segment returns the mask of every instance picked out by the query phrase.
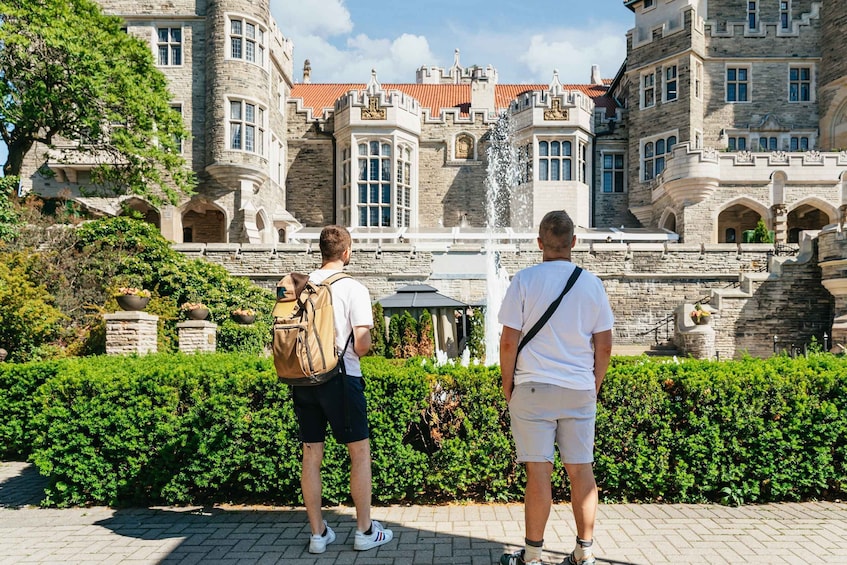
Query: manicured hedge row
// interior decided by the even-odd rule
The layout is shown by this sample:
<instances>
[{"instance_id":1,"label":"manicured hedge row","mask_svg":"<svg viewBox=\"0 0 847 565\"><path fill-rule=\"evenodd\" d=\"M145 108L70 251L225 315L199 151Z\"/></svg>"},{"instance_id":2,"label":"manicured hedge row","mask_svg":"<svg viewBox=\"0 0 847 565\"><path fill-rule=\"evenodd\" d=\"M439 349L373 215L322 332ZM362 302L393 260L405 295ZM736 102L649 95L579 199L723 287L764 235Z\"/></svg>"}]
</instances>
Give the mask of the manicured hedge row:
<instances>
[{"instance_id":1,"label":"manicured hedge row","mask_svg":"<svg viewBox=\"0 0 847 565\"><path fill-rule=\"evenodd\" d=\"M276 382L269 359L237 354L206 355L154 355L137 358L100 357L18 365L0 365L0 438L4 458L28 454L50 481L45 502L55 505L181 503L232 501L299 504L299 446L288 388ZM769 360L656 362L645 358L616 359L602 390L598 415L596 470L602 500L739 503L844 497L847 484L847 359L816 353L805 358L778 357ZM374 495L377 502L435 502L458 499L507 501L522 499L523 470L516 463L497 368L435 367L418 359L402 364L379 358L363 359L371 413ZM348 501L348 463L344 447L328 440L323 493L331 503ZM567 482L557 470L554 496L567 499Z\"/></svg>"}]
</instances>

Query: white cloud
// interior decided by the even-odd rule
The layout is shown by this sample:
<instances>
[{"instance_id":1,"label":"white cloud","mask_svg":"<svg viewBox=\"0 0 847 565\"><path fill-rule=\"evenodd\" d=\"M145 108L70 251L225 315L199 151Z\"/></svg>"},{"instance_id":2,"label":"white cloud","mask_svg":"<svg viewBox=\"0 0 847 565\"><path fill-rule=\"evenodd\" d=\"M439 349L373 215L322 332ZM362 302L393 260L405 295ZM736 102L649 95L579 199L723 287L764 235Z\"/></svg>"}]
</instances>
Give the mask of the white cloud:
<instances>
[{"instance_id":1,"label":"white cloud","mask_svg":"<svg viewBox=\"0 0 847 565\"><path fill-rule=\"evenodd\" d=\"M376 70L380 82L414 82L416 69L423 65L451 66L454 48L461 49L461 65L492 65L498 70L500 83L549 83L556 68L563 83L589 83L591 64L598 64L603 78L613 78L625 58L626 23L592 21L581 27L528 26L518 22L495 29L466 28L463 22L452 20L435 26L425 22L416 28L417 34L397 32L395 37L390 33L397 28L370 21L360 22L366 31L359 31L344 0L271 0L271 9L283 34L294 41L295 80L300 80L303 61L309 58L312 68L311 81L316 82L368 82L372 68Z\"/></svg>"},{"instance_id":2,"label":"white cloud","mask_svg":"<svg viewBox=\"0 0 847 565\"><path fill-rule=\"evenodd\" d=\"M563 30L532 35L528 42L525 53L519 58L532 73L536 77L546 82L550 80L554 69L558 69L560 80L564 83L589 83L591 65L598 64L603 78L612 78L617 72L624 59L626 46L625 37L616 29L595 28L591 30Z\"/></svg>"},{"instance_id":3,"label":"white cloud","mask_svg":"<svg viewBox=\"0 0 847 565\"><path fill-rule=\"evenodd\" d=\"M316 82L368 82L373 68L377 71L380 82L413 82L415 70L433 57L426 37L404 33L396 37L371 37L365 34L352 35L354 26L349 13L342 0L300 0L292 2L279 0L271 0L271 9L283 34L294 42L295 68L295 80L299 80L303 61L308 58L312 68L311 81Z\"/></svg>"},{"instance_id":4,"label":"white cloud","mask_svg":"<svg viewBox=\"0 0 847 565\"><path fill-rule=\"evenodd\" d=\"M349 33L354 29L350 14L344 4L343 0L271 0L271 10L278 24L285 35L296 32L297 35L306 36L329 37Z\"/></svg>"}]
</instances>

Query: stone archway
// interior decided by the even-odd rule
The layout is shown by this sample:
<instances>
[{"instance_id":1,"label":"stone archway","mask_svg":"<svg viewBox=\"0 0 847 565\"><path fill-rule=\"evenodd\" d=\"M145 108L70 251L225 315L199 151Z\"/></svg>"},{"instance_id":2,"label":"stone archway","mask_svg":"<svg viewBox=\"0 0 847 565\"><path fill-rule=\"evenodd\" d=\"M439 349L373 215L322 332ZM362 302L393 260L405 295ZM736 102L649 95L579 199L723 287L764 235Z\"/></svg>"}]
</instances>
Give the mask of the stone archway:
<instances>
[{"instance_id":1,"label":"stone archway","mask_svg":"<svg viewBox=\"0 0 847 565\"><path fill-rule=\"evenodd\" d=\"M663 212L659 222L659 227L675 233L677 233L677 217L675 212L672 209L668 208Z\"/></svg>"},{"instance_id":2,"label":"stone archway","mask_svg":"<svg viewBox=\"0 0 847 565\"><path fill-rule=\"evenodd\" d=\"M223 243L227 242L227 225L226 214L214 204L204 201L193 201L184 208L182 216L182 243Z\"/></svg>"},{"instance_id":3,"label":"stone archway","mask_svg":"<svg viewBox=\"0 0 847 565\"><path fill-rule=\"evenodd\" d=\"M769 220L769 214L766 208L760 203L744 198L729 203L718 213L717 225L717 243L743 243L749 235L745 236L745 232L750 232L755 229L759 219L764 219L767 224Z\"/></svg>"},{"instance_id":4,"label":"stone archway","mask_svg":"<svg viewBox=\"0 0 847 565\"><path fill-rule=\"evenodd\" d=\"M837 212L830 206L813 199L808 199L795 204L787 214L787 243L799 243L799 235L801 231L808 230L818 230L831 223L837 221Z\"/></svg>"},{"instance_id":5,"label":"stone archway","mask_svg":"<svg viewBox=\"0 0 847 565\"><path fill-rule=\"evenodd\" d=\"M127 215L131 211L137 212L141 217L142 220L153 225L161 231L161 216L158 210L147 202L137 197L132 197L120 202L123 209L122 215Z\"/></svg>"}]
</instances>

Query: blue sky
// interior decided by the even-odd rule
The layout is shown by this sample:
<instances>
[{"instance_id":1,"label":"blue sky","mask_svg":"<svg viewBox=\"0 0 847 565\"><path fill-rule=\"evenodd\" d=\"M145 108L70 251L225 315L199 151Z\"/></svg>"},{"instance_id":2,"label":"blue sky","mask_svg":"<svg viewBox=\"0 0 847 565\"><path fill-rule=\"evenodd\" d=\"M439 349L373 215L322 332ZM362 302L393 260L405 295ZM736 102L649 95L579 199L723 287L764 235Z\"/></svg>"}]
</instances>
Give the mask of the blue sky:
<instances>
[{"instance_id":1,"label":"blue sky","mask_svg":"<svg viewBox=\"0 0 847 565\"><path fill-rule=\"evenodd\" d=\"M497 69L500 83L549 83L555 68L563 83L589 83L591 64L598 64L603 78L613 78L625 58L625 33L634 23L633 13L623 5L623 0L463 0L433 0L386 2L371 0L270 0L271 10L284 35L294 41L295 80L301 80L304 59L310 59L313 82L368 82L371 69L376 69L380 82L414 82L416 69L423 65L451 67L455 49L459 48L461 65L492 65ZM0 142L0 164L6 161L6 147Z\"/></svg>"},{"instance_id":2,"label":"blue sky","mask_svg":"<svg viewBox=\"0 0 847 565\"><path fill-rule=\"evenodd\" d=\"M301 80L303 60L309 58L312 68L312 82L367 82L372 68L376 69L380 82L414 82L416 69L422 65L448 67L452 65L454 50L459 48L462 66L491 64L497 69L500 83L549 82L555 68L564 83L589 83L591 64L598 64L603 77L613 78L625 58L625 33L634 23L633 13L623 5L623 0L522 0L518 2L501 0L425 0L417 2L378 2L371 0L270 0L271 10L283 33L294 41L295 79Z\"/></svg>"}]
</instances>

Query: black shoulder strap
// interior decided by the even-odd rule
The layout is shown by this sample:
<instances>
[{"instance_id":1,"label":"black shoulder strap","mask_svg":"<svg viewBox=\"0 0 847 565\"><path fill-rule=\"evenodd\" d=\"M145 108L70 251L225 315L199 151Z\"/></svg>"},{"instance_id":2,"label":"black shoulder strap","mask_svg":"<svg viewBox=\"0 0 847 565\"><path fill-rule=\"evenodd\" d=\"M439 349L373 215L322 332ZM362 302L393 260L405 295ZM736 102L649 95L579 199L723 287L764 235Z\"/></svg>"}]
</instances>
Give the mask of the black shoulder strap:
<instances>
[{"instance_id":1,"label":"black shoulder strap","mask_svg":"<svg viewBox=\"0 0 847 565\"><path fill-rule=\"evenodd\" d=\"M546 323L558 307L564 297L572 288L582 271L581 267L577 266L569 278L564 289L558 297L549 306L542 316L520 341L517 351L518 355L524 347L540 330Z\"/></svg>"}]
</instances>

